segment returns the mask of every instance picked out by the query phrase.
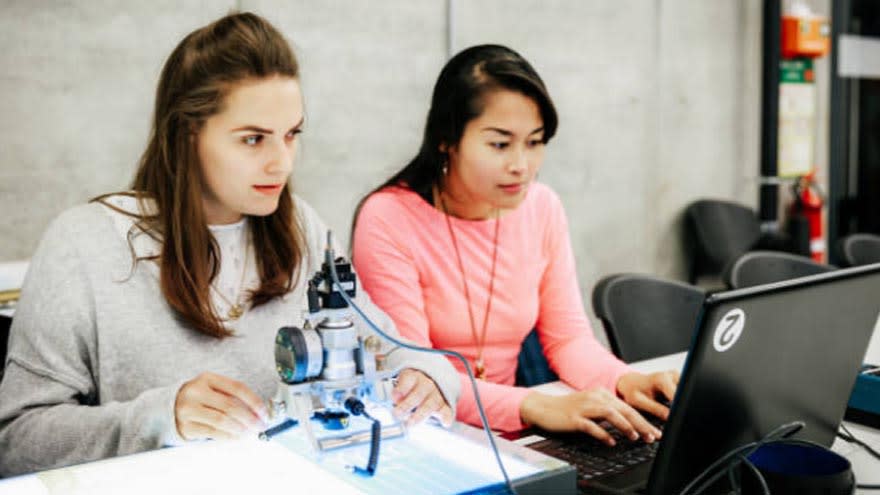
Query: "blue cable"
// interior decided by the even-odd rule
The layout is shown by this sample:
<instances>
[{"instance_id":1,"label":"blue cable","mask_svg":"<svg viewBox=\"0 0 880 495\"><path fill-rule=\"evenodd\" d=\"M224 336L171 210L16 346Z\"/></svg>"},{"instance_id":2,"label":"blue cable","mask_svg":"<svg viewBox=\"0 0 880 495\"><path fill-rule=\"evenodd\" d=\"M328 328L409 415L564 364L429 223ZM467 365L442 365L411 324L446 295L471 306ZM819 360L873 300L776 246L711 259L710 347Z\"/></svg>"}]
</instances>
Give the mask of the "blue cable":
<instances>
[{"instance_id":1,"label":"blue cable","mask_svg":"<svg viewBox=\"0 0 880 495\"><path fill-rule=\"evenodd\" d=\"M389 335L372 322L361 309L347 294L338 277L335 266L335 255L332 245L332 232L328 230L327 235L327 243L325 251L325 262L329 268L333 283L339 290L340 294L347 304L355 310L365 323L379 335L397 346L415 351L452 356L458 359L464 366L472 387L482 424L497 462L502 473L507 487L512 494L517 494L501 460L500 455L483 408L479 395L475 379L469 364L464 356L455 351L422 347L401 341Z\"/></svg>"}]
</instances>

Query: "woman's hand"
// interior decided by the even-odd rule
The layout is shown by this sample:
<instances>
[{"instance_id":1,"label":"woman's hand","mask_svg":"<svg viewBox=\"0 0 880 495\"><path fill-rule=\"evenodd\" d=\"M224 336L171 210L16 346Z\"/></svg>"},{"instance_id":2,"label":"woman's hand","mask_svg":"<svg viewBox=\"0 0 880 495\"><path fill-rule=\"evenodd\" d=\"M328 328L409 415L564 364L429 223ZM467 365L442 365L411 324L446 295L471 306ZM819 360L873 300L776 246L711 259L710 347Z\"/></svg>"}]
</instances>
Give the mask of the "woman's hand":
<instances>
[{"instance_id":1,"label":"woman's hand","mask_svg":"<svg viewBox=\"0 0 880 495\"><path fill-rule=\"evenodd\" d=\"M670 403L673 399L679 380L679 373L675 371L665 371L646 374L634 372L625 374L618 381L616 387L621 397L629 404L664 420L668 420L669 408L655 399L659 395L664 396Z\"/></svg>"},{"instance_id":2,"label":"woman's hand","mask_svg":"<svg viewBox=\"0 0 880 495\"><path fill-rule=\"evenodd\" d=\"M533 424L550 431L582 431L612 446L616 443L610 434L597 423L603 420L608 421L627 437L633 440L641 438L650 443L660 438L661 432L647 421L632 407L604 388L597 388L591 390L581 391L561 396L551 396L536 391L526 396L520 407L521 418L525 423Z\"/></svg>"},{"instance_id":3,"label":"woman's hand","mask_svg":"<svg viewBox=\"0 0 880 495\"><path fill-rule=\"evenodd\" d=\"M451 425L453 420L452 410L433 380L420 371L412 369L405 369L399 373L396 385L392 393L392 398L396 405L394 411L395 416L399 418L406 418L407 425L413 425L419 423L429 416L433 415L438 418L443 425L447 427Z\"/></svg>"},{"instance_id":4,"label":"woman's hand","mask_svg":"<svg viewBox=\"0 0 880 495\"><path fill-rule=\"evenodd\" d=\"M181 437L187 440L208 438L221 439L235 438L267 429L268 413L264 402L243 383L220 375L206 372L185 383L178 392L175 403L175 419L177 429Z\"/></svg>"}]
</instances>

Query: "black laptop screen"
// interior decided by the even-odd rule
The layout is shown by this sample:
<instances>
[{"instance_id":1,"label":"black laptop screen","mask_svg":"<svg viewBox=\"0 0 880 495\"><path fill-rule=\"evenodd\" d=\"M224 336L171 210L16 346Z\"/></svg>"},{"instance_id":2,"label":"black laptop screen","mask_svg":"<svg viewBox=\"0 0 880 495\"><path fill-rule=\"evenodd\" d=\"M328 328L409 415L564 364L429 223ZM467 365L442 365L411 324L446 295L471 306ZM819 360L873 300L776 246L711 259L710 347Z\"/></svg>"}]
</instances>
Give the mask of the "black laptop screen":
<instances>
[{"instance_id":1,"label":"black laptop screen","mask_svg":"<svg viewBox=\"0 0 880 495\"><path fill-rule=\"evenodd\" d=\"M829 273L782 283L714 295L707 298L682 377L670 417L664 429L664 438L656 457L648 487L651 494L676 493L714 461L735 447L757 440L783 424L801 420L807 425L795 436L831 446L880 311L880 264Z\"/></svg>"}]
</instances>

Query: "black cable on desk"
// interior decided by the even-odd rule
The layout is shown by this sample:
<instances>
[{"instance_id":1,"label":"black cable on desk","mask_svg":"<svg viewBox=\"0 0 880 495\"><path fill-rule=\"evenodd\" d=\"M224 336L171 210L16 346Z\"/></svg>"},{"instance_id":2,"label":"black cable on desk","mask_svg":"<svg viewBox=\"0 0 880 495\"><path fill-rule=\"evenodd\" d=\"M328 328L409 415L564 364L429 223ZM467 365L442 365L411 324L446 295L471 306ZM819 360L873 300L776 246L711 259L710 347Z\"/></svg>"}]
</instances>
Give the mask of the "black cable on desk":
<instances>
[{"instance_id":1,"label":"black cable on desk","mask_svg":"<svg viewBox=\"0 0 880 495\"><path fill-rule=\"evenodd\" d=\"M720 470L715 474L704 481L702 480L719 468L726 465L727 469L731 469L741 464L741 459L746 458L752 453L765 444L783 438L787 438L803 428L804 422L796 421L781 426L770 432L759 441L748 443L730 450L696 476L693 480L680 491L678 495L684 495L691 491L695 495L704 492L723 476L728 470ZM763 481L763 477L757 472L759 481Z\"/></svg>"},{"instance_id":2,"label":"black cable on desk","mask_svg":"<svg viewBox=\"0 0 880 495\"><path fill-rule=\"evenodd\" d=\"M740 461L748 467L758 481L761 486L763 495L770 495L770 491L766 481L764 477L753 463L744 455L740 453L739 457ZM738 494L741 488L737 485L737 492Z\"/></svg>"},{"instance_id":3,"label":"black cable on desk","mask_svg":"<svg viewBox=\"0 0 880 495\"><path fill-rule=\"evenodd\" d=\"M845 424L841 423L840 427L843 431L843 433L838 431L836 436L847 442L853 443L861 447L876 459L880 459L880 453L865 442L859 439L849 430ZM880 484L856 484L856 489L869 490L880 490Z\"/></svg>"},{"instance_id":4,"label":"black cable on desk","mask_svg":"<svg viewBox=\"0 0 880 495\"><path fill-rule=\"evenodd\" d=\"M335 266L335 255L332 245L332 234L328 229L327 236L327 243L325 251L325 262L329 268L333 284L337 287L342 298L362 319L373 330L383 338L400 347L416 351L451 356L455 357L463 364L471 384L481 421L498 465L503 475L506 487L512 494L516 495L516 491L504 466L487 419L477 388L476 382L473 373L469 364L464 356L455 351L422 347L404 342L389 335L376 325L349 296L339 280Z\"/></svg>"},{"instance_id":5,"label":"black cable on desk","mask_svg":"<svg viewBox=\"0 0 880 495\"><path fill-rule=\"evenodd\" d=\"M371 443L367 468L361 468L356 466L352 467L353 472L370 477L374 475L376 471L378 461L381 435L381 422L367 413L364 403L355 397L351 397L346 400L344 404L351 414L363 416L366 419L372 421L371 432Z\"/></svg>"},{"instance_id":6,"label":"black cable on desk","mask_svg":"<svg viewBox=\"0 0 880 495\"><path fill-rule=\"evenodd\" d=\"M853 443L861 447L865 450L871 455L880 461L880 453L865 442L859 439L847 428L845 424L841 423L840 427L843 431L843 433L838 431L837 436L843 440L848 442Z\"/></svg>"}]
</instances>

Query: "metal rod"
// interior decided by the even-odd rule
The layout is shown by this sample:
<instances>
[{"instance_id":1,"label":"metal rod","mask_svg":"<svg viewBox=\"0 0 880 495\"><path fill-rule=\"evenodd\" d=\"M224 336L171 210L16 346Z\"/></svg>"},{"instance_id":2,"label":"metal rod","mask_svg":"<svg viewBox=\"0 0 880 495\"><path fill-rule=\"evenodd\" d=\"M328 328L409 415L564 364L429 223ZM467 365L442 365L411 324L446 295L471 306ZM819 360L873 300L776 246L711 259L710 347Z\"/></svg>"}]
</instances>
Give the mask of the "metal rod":
<instances>
[{"instance_id":1,"label":"metal rod","mask_svg":"<svg viewBox=\"0 0 880 495\"><path fill-rule=\"evenodd\" d=\"M826 245L833 248L837 243L839 238L847 234L849 229L844 220L847 213L846 202L848 191L850 163L849 138L851 134L849 116L851 109L850 90L851 84L849 79L841 77L838 68L839 35L847 32L851 17L851 2L847 0L835 0L832 4L832 20L830 74L830 97L829 106L830 110L829 141L829 188L827 200L828 213L827 211L828 227L826 237ZM829 249L828 263L839 264L840 260L836 249Z\"/></svg>"},{"instance_id":2,"label":"metal rod","mask_svg":"<svg viewBox=\"0 0 880 495\"><path fill-rule=\"evenodd\" d=\"M763 48L761 135L761 158L760 169L762 177L774 177L778 175L778 139L779 117L779 91L781 48L780 44L781 30L781 0L764 0L762 44ZM775 223L778 219L778 184L763 183L760 187L759 216L763 223Z\"/></svg>"},{"instance_id":3,"label":"metal rod","mask_svg":"<svg viewBox=\"0 0 880 495\"><path fill-rule=\"evenodd\" d=\"M298 421L292 419L288 419L281 423L262 432L258 436L260 440L268 441L273 437L297 425Z\"/></svg>"}]
</instances>

